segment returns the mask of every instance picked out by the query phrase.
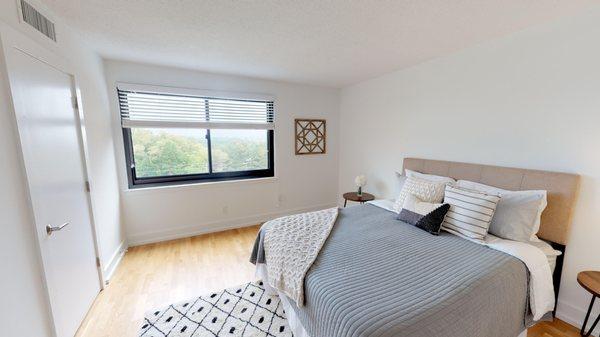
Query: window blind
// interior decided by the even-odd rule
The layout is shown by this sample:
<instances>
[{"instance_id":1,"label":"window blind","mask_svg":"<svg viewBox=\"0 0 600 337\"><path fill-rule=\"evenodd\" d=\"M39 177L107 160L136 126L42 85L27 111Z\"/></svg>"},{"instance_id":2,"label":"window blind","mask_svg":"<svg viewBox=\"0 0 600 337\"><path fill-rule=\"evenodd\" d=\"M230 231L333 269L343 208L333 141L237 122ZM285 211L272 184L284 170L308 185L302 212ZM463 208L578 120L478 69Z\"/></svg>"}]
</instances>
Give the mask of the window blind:
<instances>
[{"instance_id":1,"label":"window blind","mask_svg":"<svg viewBox=\"0 0 600 337\"><path fill-rule=\"evenodd\" d=\"M194 128L217 129L274 129L274 102L269 100L238 99L175 94L171 93L161 93L139 90L127 90L118 88L118 98L120 107L122 127L127 128L145 127L150 128Z\"/></svg>"}]
</instances>

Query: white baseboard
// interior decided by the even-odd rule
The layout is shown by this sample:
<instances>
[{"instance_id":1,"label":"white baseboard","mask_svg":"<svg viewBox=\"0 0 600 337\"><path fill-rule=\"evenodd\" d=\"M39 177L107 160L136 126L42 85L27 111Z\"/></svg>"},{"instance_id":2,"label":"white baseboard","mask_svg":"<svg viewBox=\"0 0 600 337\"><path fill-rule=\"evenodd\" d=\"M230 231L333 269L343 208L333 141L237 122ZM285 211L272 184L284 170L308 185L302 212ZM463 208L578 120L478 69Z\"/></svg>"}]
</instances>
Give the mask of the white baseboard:
<instances>
[{"instance_id":1,"label":"white baseboard","mask_svg":"<svg viewBox=\"0 0 600 337\"><path fill-rule=\"evenodd\" d=\"M102 272L104 277L105 282L108 282L113 275L117 267L121 261L127 249L127 245L125 241L122 241L118 248L113 254L109 260L107 264L105 264Z\"/></svg>"},{"instance_id":2,"label":"white baseboard","mask_svg":"<svg viewBox=\"0 0 600 337\"><path fill-rule=\"evenodd\" d=\"M255 225L281 216L318 210L330 207L336 207L335 203L320 205L261 214L253 216L229 219L200 225L184 226L179 227L162 231L149 232L141 234L129 235L127 239L130 246L134 246L189 237L204 234Z\"/></svg>"},{"instance_id":3,"label":"white baseboard","mask_svg":"<svg viewBox=\"0 0 600 337\"><path fill-rule=\"evenodd\" d=\"M569 303L563 301L559 301L558 309L556 315L560 319L580 329L583 323L583 321L587 312L587 306L583 309ZM598 304L595 305L596 310L592 311L586 328L588 329L596 318L598 314ZM600 334L600 326L597 326L591 334L596 336ZM591 301L591 295L590 298Z\"/></svg>"}]
</instances>

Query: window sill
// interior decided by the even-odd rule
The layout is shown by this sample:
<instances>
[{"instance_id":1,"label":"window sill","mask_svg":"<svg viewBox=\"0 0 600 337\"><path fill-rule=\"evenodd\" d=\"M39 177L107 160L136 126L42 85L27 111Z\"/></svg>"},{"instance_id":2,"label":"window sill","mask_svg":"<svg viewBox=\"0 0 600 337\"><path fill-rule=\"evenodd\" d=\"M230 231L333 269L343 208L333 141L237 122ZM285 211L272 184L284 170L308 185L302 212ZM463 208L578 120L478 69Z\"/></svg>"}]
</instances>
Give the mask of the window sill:
<instances>
[{"instance_id":1,"label":"window sill","mask_svg":"<svg viewBox=\"0 0 600 337\"><path fill-rule=\"evenodd\" d=\"M127 187L122 191L128 194L144 194L164 192L170 192L186 190L211 189L218 188L225 188L229 186L256 185L254 184L276 183L279 179L276 177L265 177L261 178L256 178L232 180L201 182L175 185L155 186L141 187L131 188Z\"/></svg>"}]
</instances>

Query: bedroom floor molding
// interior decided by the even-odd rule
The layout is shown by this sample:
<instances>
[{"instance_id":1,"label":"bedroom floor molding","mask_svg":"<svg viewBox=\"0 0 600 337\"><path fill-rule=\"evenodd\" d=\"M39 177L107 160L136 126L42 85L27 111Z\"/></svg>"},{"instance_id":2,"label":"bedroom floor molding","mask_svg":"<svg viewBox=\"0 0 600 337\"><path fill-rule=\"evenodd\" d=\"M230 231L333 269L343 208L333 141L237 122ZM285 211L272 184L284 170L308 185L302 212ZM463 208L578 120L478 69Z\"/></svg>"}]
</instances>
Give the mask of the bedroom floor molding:
<instances>
[{"instance_id":1,"label":"bedroom floor molding","mask_svg":"<svg viewBox=\"0 0 600 337\"><path fill-rule=\"evenodd\" d=\"M316 205L307 207L291 209L245 217L241 217L206 223L201 225L183 226L161 231L150 232L141 234L131 235L128 236L129 247L178 239L227 230L252 226L282 216L319 210L330 207L336 207L338 204L332 203L330 204Z\"/></svg>"},{"instance_id":2,"label":"bedroom floor molding","mask_svg":"<svg viewBox=\"0 0 600 337\"><path fill-rule=\"evenodd\" d=\"M117 249L113 254L109 260L107 264L105 264L102 271L104 278L105 282L108 283L122 260L128 248L128 247L125 241L122 241L119 245Z\"/></svg>"},{"instance_id":3,"label":"bedroom floor molding","mask_svg":"<svg viewBox=\"0 0 600 337\"><path fill-rule=\"evenodd\" d=\"M587 312L587 306L584 310L564 301L559 301L557 315L558 318L580 329L583 322L582 322ZM594 319L598 314L598 304L595 304L595 309L590 316L590 320L592 320L592 322L588 322L588 329L591 325ZM597 326L592 333L593 336L596 336L600 335L600 326ZM591 294L590 296L588 300L591 300Z\"/></svg>"}]
</instances>

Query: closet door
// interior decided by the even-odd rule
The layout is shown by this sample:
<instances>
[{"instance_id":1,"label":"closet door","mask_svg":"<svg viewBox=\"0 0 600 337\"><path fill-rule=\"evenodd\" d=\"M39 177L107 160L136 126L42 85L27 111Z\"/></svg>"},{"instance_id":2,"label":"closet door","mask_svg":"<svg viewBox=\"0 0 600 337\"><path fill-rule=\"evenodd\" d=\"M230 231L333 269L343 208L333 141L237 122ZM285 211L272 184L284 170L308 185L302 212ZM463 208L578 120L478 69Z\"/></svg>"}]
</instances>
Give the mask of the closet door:
<instances>
[{"instance_id":1,"label":"closet door","mask_svg":"<svg viewBox=\"0 0 600 337\"><path fill-rule=\"evenodd\" d=\"M100 289L99 271L97 267L90 203L87 188L87 177L83 152L83 145L73 77L16 48L9 48L6 52L7 66L33 213L41 253L52 316L57 337L73 337Z\"/></svg>"}]
</instances>

